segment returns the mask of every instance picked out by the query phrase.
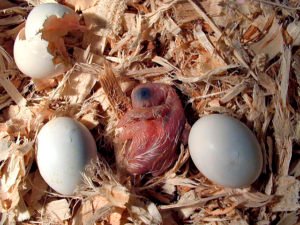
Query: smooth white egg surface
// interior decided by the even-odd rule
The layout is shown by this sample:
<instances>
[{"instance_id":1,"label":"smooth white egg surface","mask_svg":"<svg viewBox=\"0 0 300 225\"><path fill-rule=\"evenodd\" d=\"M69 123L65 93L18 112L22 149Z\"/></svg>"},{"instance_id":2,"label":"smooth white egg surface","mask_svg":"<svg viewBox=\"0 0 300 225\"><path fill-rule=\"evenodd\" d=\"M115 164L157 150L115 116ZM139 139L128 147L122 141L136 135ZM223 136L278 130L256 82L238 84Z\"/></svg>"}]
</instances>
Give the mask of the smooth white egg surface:
<instances>
[{"instance_id":1,"label":"smooth white egg surface","mask_svg":"<svg viewBox=\"0 0 300 225\"><path fill-rule=\"evenodd\" d=\"M86 127L77 121L67 117L59 117L50 121L42 127L37 137L37 162L40 173L43 178L50 187L59 193L66 195L71 195L75 189L82 181L82 173L90 161L97 158L97 147L94 138Z\"/></svg>"},{"instance_id":2,"label":"smooth white egg surface","mask_svg":"<svg viewBox=\"0 0 300 225\"><path fill-rule=\"evenodd\" d=\"M16 38L14 45L14 57L16 64L20 71L26 75L36 79L48 78L56 76L65 72L66 67L63 63L55 64L53 62L53 56L49 53L47 49L48 43L37 36L27 39L25 37L24 29L22 29Z\"/></svg>"},{"instance_id":3,"label":"smooth white egg surface","mask_svg":"<svg viewBox=\"0 0 300 225\"><path fill-rule=\"evenodd\" d=\"M73 10L63 5L56 3L45 3L37 6L32 9L27 18L25 26L25 34L27 39L35 36L39 34L39 32L43 27L43 25L46 19L51 16L56 16L59 18L63 17L65 14L74 13L75 13Z\"/></svg>"},{"instance_id":4,"label":"smooth white egg surface","mask_svg":"<svg viewBox=\"0 0 300 225\"><path fill-rule=\"evenodd\" d=\"M263 159L259 143L254 135L248 127L236 119L225 115L214 114L200 118L192 127L190 132L188 141L190 153L192 160L201 173L213 182L223 186L237 188L246 187L252 184L257 179L261 172L263 163Z\"/></svg>"}]
</instances>

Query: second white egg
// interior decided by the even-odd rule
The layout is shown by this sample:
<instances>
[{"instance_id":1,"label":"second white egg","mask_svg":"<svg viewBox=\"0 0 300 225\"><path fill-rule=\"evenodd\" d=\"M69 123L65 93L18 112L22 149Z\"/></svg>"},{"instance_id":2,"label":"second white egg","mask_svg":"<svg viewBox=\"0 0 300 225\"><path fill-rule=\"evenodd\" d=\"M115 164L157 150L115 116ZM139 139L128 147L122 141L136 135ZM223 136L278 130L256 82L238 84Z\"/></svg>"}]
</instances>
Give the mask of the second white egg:
<instances>
[{"instance_id":1,"label":"second white egg","mask_svg":"<svg viewBox=\"0 0 300 225\"><path fill-rule=\"evenodd\" d=\"M262 154L259 143L254 135L249 128L236 119L229 116L214 114L213 115L205 116L198 120L192 127L188 141L191 157L197 168L210 180L223 186L238 188L246 187L253 183L258 177L262 169L263 161Z\"/></svg>"},{"instance_id":2,"label":"second white egg","mask_svg":"<svg viewBox=\"0 0 300 225\"><path fill-rule=\"evenodd\" d=\"M49 186L59 193L67 195L71 195L79 184L83 181L82 173L87 165L93 160L97 159L97 150L95 140L87 128L79 122L67 117L59 117L52 120L42 127L37 137L37 163L41 175Z\"/></svg>"}]
</instances>

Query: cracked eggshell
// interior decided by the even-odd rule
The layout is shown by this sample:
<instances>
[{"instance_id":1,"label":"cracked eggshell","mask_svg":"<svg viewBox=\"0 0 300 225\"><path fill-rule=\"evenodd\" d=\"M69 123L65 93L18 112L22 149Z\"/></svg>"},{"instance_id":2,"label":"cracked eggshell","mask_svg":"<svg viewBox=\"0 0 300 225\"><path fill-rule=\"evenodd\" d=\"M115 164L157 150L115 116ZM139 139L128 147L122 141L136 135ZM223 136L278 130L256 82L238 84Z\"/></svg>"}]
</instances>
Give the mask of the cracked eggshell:
<instances>
[{"instance_id":1,"label":"cracked eggshell","mask_svg":"<svg viewBox=\"0 0 300 225\"><path fill-rule=\"evenodd\" d=\"M42 127L37 137L37 162L40 173L43 178L49 186L60 194L68 195L72 195L77 185L79 185L82 181L82 173L90 161L97 158L97 149L95 141L88 129L83 125L75 120L67 117L59 117L50 121Z\"/></svg>"},{"instance_id":2,"label":"cracked eggshell","mask_svg":"<svg viewBox=\"0 0 300 225\"><path fill-rule=\"evenodd\" d=\"M42 40L39 36L35 36L26 40L25 35L24 29L22 29L17 36L14 45L14 58L17 66L21 72L30 77L37 79L48 78L56 76L61 74L65 72L67 68L63 63L54 64L53 59L54 57L49 53L47 49L48 43L44 40Z\"/></svg>"},{"instance_id":3,"label":"cracked eggshell","mask_svg":"<svg viewBox=\"0 0 300 225\"><path fill-rule=\"evenodd\" d=\"M73 10L63 5L56 3L43 3L33 8L29 14L26 21L25 28L25 34L27 39L33 37L37 35L41 35L39 33L42 28L45 21L48 17L53 16L53 15L59 17L57 18L62 18L65 14L74 13L75 13Z\"/></svg>"},{"instance_id":4,"label":"cracked eggshell","mask_svg":"<svg viewBox=\"0 0 300 225\"><path fill-rule=\"evenodd\" d=\"M205 116L199 119L192 127L190 132L188 141L190 153L192 160L201 173L213 182L226 187L240 188L249 186L257 179L261 172L263 164L263 159L260 146L256 138L249 128L236 119L225 115L213 114L214 115Z\"/></svg>"},{"instance_id":5,"label":"cracked eggshell","mask_svg":"<svg viewBox=\"0 0 300 225\"><path fill-rule=\"evenodd\" d=\"M56 3L45 3L37 6L33 8L31 12L30 12L26 21L25 28L20 31L15 41L14 48L14 58L17 66L21 72L28 76L37 79L50 78L64 73L68 69L67 66L62 63L53 63L54 56L48 52L48 42L42 38L42 34L40 32L43 28L44 23L48 17L52 16L56 16L62 18L66 14L72 13L76 14L73 10L63 5Z\"/></svg>"}]
</instances>

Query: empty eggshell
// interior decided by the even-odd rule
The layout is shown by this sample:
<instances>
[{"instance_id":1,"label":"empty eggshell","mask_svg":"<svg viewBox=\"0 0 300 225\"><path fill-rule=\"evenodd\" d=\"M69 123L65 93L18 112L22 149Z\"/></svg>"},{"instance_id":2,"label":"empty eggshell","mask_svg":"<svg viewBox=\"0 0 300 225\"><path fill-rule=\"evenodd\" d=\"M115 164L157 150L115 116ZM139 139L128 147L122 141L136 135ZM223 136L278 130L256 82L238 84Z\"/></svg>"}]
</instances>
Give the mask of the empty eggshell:
<instances>
[{"instance_id":1,"label":"empty eggshell","mask_svg":"<svg viewBox=\"0 0 300 225\"><path fill-rule=\"evenodd\" d=\"M38 79L45 78L49 78L64 73L67 67L62 63L56 64L53 63L53 56L49 53L47 49L48 43L44 40L42 40L39 36L35 36L28 39L25 38L25 33L23 28L16 38L14 45L14 58L17 66L21 72L30 77Z\"/></svg>"},{"instance_id":2,"label":"empty eggshell","mask_svg":"<svg viewBox=\"0 0 300 225\"><path fill-rule=\"evenodd\" d=\"M256 138L249 128L239 121L231 117L223 115L213 114L214 115L205 116L198 120L192 127L190 132L188 141L191 157L198 170L210 180L220 185L224 186L237 188L246 187L253 183L258 177L262 169L263 160L260 146Z\"/></svg>"},{"instance_id":3,"label":"empty eggshell","mask_svg":"<svg viewBox=\"0 0 300 225\"><path fill-rule=\"evenodd\" d=\"M49 52L48 48L49 42L43 39L41 32L44 27L45 20L51 16L55 16L61 18L67 14L76 14L73 10L63 5L56 3L45 3L37 6L32 9L27 18L25 26L25 31L23 28L19 33L15 41L14 48L14 58L17 66L21 72L28 76L36 79L49 78L59 75L65 72L68 68L64 63L60 62L54 62L54 56Z\"/></svg>"},{"instance_id":4,"label":"empty eggshell","mask_svg":"<svg viewBox=\"0 0 300 225\"><path fill-rule=\"evenodd\" d=\"M43 178L49 186L59 193L66 195L71 195L74 191L77 185L79 185L82 181L82 173L89 162L93 159L97 159L97 150L95 140L87 128L79 122L67 117L59 117L52 120L42 127L37 137L37 162L40 173Z\"/></svg>"}]
</instances>

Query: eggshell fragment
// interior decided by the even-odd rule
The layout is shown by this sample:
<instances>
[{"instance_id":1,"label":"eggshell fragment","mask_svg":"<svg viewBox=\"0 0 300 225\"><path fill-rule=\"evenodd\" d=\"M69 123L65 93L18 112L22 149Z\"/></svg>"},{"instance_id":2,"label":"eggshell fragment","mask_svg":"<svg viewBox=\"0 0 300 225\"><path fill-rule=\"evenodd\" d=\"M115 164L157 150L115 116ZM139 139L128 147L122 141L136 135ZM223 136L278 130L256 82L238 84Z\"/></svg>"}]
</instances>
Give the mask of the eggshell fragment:
<instances>
[{"instance_id":1,"label":"eggshell fragment","mask_svg":"<svg viewBox=\"0 0 300 225\"><path fill-rule=\"evenodd\" d=\"M25 28L25 32L26 38L30 38L35 36L38 35L42 28L44 23L48 17L53 16L60 18L67 14L75 13L73 10L63 5L55 3L45 3L37 6L32 9L27 18Z\"/></svg>"},{"instance_id":2,"label":"eggshell fragment","mask_svg":"<svg viewBox=\"0 0 300 225\"><path fill-rule=\"evenodd\" d=\"M74 191L77 185L79 185L82 181L82 173L90 161L97 158L97 150L95 140L87 128L80 123L68 117L59 117L52 120L45 125L40 131L37 137L37 162L40 173L43 178L49 186L59 193L66 195L71 195Z\"/></svg>"},{"instance_id":3,"label":"eggshell fragment","mask_svg":"<svg viewBox=\"0 0 300 225\"><path fill-rule=\"evenodd\" d=\"M262 169L263 160L260 146L256 138L249 128L236 119L228 116L215 114L203 117L194 124L191 129L188 142L191 156L192 159L197 168L210 180L220 185L224 186L237 188L246 187L252 184L258 177Z\"/></svg>"},{"instance_id":4,"label":"eggshell fragment","mask_svg":"<svg viewBox=\"0 0 300 225\"><path fill-rule=\"evenodd\" d=\"M35 36L28 39L25 38L25 33L23 28L16 38L14 46L14 57L16 64L20 71L26 75L37 79L54 77L65 72L66 67L63 63L53 64L53 56L47 51L48 42L44 41L39 36Z\"/></svg>"}]
</instances>

